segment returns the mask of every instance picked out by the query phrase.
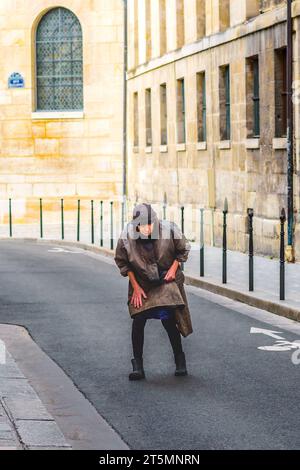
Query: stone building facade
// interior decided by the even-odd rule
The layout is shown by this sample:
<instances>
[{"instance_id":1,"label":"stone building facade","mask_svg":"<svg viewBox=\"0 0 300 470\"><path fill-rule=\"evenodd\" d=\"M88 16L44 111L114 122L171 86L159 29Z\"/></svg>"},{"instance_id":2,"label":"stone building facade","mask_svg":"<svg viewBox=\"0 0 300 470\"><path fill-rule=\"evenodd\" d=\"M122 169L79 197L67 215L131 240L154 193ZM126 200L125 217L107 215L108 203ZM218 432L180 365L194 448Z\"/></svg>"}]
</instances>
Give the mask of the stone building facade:
<instances>
[{"instance_id":1,"label":"stone building facade","mask_svg":"<svg viewBox=\"0 0 300 470\"><path fill-rule=\"evenodd\" d=\"M204 208L206 243L221 244L224 200L228 199L229 213L228 220L229 248L243 251L247 250L248 238L247 209L254 208L255 251L268 255L279 256L279 216L281 208L287 206L286 95L286 0L129 0L129 61L128 66L129 138L129 196L131 200L148 200L161 207L165 197L178 220L181 205L185 205L185 228L190 239L199 240L199 208ZM295 131L295 164L294 187L295 227L295 256L300 261L299 134L299 101L297 97L297 85L299 78L299 51L300 1L293 0L294 29Z\"/></svg>"},{"instance_id":2,"label":"stone building facade","mask_svg":"<svg viewBox=\"0 0 300 470\"><path fill-rule=\"evenodd\" d=\"M122 104L123 100L123 58L124 12L122 0L33 0L0 0L0 198L1 202L0 224L8 225L8 199L12 198L13 224L26 224L39 218L39 198L43 198L45 223L59 221L60 199L65 198L65 216L67 221L69 211L73 218L78 199L82 200L82 207L92 199L113 200L122 193L122 150L123 128Z\"/></svg>"},{"instance_id":3,"label":"stone building facade","mask_svg":"<svg viewBox=\"0 0 300 470\"><path fill-rule=\"evenodd\" d=\"M180 206L185 205L185 231L191 240L199 241L199 209L204 207L205 243L221 244L224 199L228 199L229 248L246 251L248 242L247 209L254 208L255 252L277 256L279 249L279 212L286 204L287 180L285 80L286 46L286 0L127 0L128 12L128 175L127 179L129 211L137 200L153 202L161 212L164 199L168 201L167 216L180 222ZM70 221L73 236L76 217L77 199L81 200L82 226L90 222L90 200L95 200L95 219L99 222L99 201L104 200L105 221L110 217L110 200L120 210L123 186L123 74L124 0L62 0L59 4L53 0L0 0L0 235L6 234L9 220L8 199L12 199L13 223L25 226L34 222L38 234L39 200L43 201L44 223L60 224L60 198L64 198L65 222ZM300 0L294 0L295 160L294 189L295 224L294 233L296 259L300 260L299 185L299 114L300 45L299 36Z\"/></svg>"}]
</instances>

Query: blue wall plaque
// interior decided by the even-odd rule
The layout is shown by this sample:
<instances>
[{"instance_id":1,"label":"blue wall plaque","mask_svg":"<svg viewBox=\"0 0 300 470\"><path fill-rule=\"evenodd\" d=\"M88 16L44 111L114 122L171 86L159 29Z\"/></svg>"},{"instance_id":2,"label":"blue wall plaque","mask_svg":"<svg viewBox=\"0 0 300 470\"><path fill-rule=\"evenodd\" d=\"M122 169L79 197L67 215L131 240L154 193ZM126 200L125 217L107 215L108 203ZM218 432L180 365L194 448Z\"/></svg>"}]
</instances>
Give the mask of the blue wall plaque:
<instances>
[{"instance_id":1,"label":"blue wall plaque","mask_svg":"<svg viewBox=\"0 0 300 470\"><path fill-rule=\"evenodd\" d=\"M24 79L20 73L19 73L16 72L11 74L8 80L8 87L11 88L23 88L25 87L25 83Z\"/></svg>"}]
</instances>

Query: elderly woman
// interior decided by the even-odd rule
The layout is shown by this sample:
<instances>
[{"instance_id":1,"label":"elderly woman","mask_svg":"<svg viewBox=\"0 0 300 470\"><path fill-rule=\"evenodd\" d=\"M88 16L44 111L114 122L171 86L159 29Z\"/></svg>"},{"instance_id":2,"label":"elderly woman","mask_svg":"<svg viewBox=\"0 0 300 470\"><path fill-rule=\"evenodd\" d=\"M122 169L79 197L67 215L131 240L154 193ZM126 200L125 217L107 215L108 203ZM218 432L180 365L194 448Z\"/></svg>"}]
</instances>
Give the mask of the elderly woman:
<instances>
[{"instance_id":1,"label":"elderly woman","mask_svg":"<svg viewBox=\"0 0 300 470\"><path fill-rule=\"evenodd\" d=\"M139 380L145 378L143 363L144 330L147 319L160 319L168 335L173 351L176 365L175 376L187 376L185 355L182 348L181 336L186 337L193 332L187 300L184 288L184 276L180 264L187 260L190 249L190 245L175 223L158 220L157 215L151 206L147 204L140 204L135 207L132 220L123 231L118 242L114 259L123 277L129 276L128 301L129 313L133 320L132 325L132 337L133 357L132 361L133 371L129 376L129 380Z\"/></svg>"}]
</instances>

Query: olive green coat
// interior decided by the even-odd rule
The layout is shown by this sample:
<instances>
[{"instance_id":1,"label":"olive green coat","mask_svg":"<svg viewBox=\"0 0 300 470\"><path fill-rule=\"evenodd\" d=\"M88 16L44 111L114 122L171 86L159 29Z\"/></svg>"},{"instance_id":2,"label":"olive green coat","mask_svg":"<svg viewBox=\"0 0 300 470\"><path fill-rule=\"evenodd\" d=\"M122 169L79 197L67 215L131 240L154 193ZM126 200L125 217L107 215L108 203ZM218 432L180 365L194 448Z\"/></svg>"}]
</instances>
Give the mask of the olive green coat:
<instances>
[{"instance_id":1,"label":"olive green coat","mask_svg":"<svg viewBox=\"0 0 300 470\"><path fill-rule=\"evenodd\" d=\"M136 309L130 302L133 292L132 284L129 281L128 294L128 306L131 317L152 308L167 306L175 308L175 314L178 329L185 338L193 332L191 319L187 300L184 287L184 275L180 266L177 271L175 281L158 285L154 283L159 279L158 265L161 270L168 270L176 258L181 263L187 260L190 249L190 245L176 224L165 221L159 221L159 236L155 243L155 261L147 259L147 255L139 242L135 239L134 232L134 227L130 222L122 233L117 245L114 259L119 269L122 276L127 277L129 270L134 273L138 283L144 290L148 298L143 300L142 308Z\"/></svg>"}]
</instances>

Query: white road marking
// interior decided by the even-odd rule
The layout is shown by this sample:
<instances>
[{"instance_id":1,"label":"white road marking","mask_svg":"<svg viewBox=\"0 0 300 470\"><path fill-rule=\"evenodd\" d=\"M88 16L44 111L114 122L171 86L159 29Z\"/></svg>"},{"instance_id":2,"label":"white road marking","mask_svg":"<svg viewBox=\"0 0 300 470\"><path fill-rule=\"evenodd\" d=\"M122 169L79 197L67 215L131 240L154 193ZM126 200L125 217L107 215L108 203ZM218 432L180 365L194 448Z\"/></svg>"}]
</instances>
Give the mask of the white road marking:
<instances>
[{"instance_id":1,"label":"white road marking","mask_svg":"<svg viewBox=\"0 0 300 470\"><path fill-rule=\"evenodd\" d=\"M81 251L77 251L69 250L59 247L55 247L55 248L48 250L48 252L53 253L67 253L76 254L80 254L83 252Z\"/></svg>"},{"instance_id":2,"label":"white road marking","mask_svg":"<svg viewBox=\"0 0 300 470\"><path fill-rule=\"evenodd\" d=\"M277 335L282 333L278 332L264 329L256 328L252 327L250 331L251 334L262 334L266 335L275 339L277 339L274 345L268 346L261 346L257 348L260 350L277 352L290 351L296 349L300 349L300 343L299 341L289 342L291 341L287 341L282 337Z\"/></svg>"},{"instance_id":3,"label":"white road marking","mask_svg":"<svg viewBox=\"0 0 300 470\"><path fill-rule=\"evenodd\" d=\"M280 336L277 335L283 333L281 332L271 331L269 330L257 328L252 327L250 331L251 334L263 334L279 340L284 340L284 338Z\"/></svg>"}]
</instances>

